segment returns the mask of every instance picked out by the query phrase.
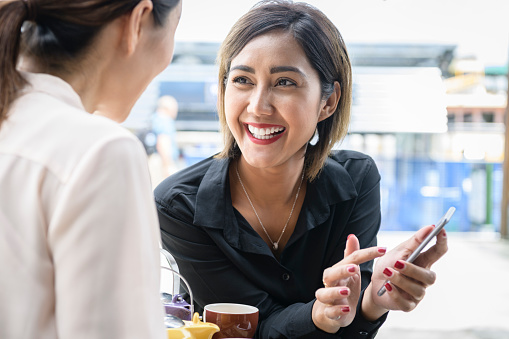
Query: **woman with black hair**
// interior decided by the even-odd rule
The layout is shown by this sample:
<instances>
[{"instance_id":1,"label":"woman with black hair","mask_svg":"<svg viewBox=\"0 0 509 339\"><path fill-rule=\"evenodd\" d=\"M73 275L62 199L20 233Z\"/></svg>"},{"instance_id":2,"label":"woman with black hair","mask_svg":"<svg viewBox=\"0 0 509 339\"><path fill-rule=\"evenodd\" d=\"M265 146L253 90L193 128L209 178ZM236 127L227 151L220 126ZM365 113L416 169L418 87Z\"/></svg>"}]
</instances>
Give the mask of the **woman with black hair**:
<instances>
[{"instance_id":1,"label":"woman with black hair","mask_svg":"<svg viewBox=\"0 0 509 339\"><path fill-rule=\"evenodd\" d=\"M158 249L160 240L145 153L140 141L116 122L99 115L106 115L119 122L125 120L135 102L152 79L169 64L173 54L174 36L181 12L181 0L24 0L0 1L0 339L65 338L103 338L114 339L165 338L162 307L159 297L160 258Z\"/></svg>"}]
</instances>

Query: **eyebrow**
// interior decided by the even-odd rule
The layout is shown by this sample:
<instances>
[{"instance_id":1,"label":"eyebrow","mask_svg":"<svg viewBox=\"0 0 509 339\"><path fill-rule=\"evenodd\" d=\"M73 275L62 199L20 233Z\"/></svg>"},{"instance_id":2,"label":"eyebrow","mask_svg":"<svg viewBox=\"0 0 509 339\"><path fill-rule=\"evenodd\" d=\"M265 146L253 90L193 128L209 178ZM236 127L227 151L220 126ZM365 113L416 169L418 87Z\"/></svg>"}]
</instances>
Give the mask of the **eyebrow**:
<instances>
[{"instance_id":1,"label":"eyebrow","mask_svg":"<svg viewBox=\"0 0 509 339\"><path fill-rule=\"evenodd\" d=\"M299 68L291 66L275 66L270 69L271 74L287 72L294 72L306 78L308 78L307 77L304 72L302 72ZM251 73L255 74L255 72L254 68L244 65L238 65L231 68L230 71L237 70L245 71Z\"/></svg>"},{"instance_id":2,"label":"eyebrow","mask_svg":"<svg viewBox=\"0 0 509 339\"><path fill-rule=\"evenodd\" d=\"M270 68L270 72L272 74L286 72L293 72L297 73L305 78L307 77L299 68L291 66L278 66Z\"/></svg>"},{"instance_id":3,"label":"eyebrow","mask_svg":"<svg viewBox=\"0 0 509 339\"><path fill-rule=\"evenodd\" d=\"M230 71L237 70L245 71L251 73L255 74L255 70L251 67L244 65L238 65L231 68L230 67Z\"/></svg>"}]
</instances>

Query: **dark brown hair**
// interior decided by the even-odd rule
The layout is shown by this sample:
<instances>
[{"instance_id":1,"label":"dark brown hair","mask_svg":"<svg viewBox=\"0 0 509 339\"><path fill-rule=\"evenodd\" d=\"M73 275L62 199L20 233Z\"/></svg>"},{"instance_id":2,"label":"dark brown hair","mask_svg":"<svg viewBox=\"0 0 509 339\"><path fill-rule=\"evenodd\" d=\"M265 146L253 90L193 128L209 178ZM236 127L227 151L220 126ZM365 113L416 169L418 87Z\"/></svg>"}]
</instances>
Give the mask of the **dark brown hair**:
<instances>
[{"instance_id":1,"label":"dark brown hair","mask_svg":"<svg viewBox=\"0 0 509 339\"><path fill-rule=\"evenodd\" d=\"M270 0L260 2L237 21L222 44L218 55L219 71L218 112L225 145L224 150L216 157L223 158L235 158L240 155L240 151L226 122L224 99L227 79L232 59L239 54L246 44L256 37L277 30L290 32L303 49L312 67L318 72L321 84L322 98L326 99L333 93L336 80L341 86L341 97L335 112L328 118L317 124L318 140L315 145L308 145L305 157L305 164L306 178L311 181L319 174L334 144L343 139L347 132L349 122L352 97L352 82L351 65L345 44L337 28L321 11L306 3L296 3L286 0Z\"/></svg>"},{"instance_id":2,"label":"dark brown hair","mask_svg":"<svg viewBox=\"0 0 509 339\"><path fill-rule=\"evenodd\" d=\"M8 0L0 2L0 125L5 120L9 106L16 97L21 88L26 85L26 81L16 67L20 51L35 58L46 69L54 71L64 71L85 52L103 27L115 19L132 11L141 0L30 0ZM154 23L162 27L168 14L182 0L152 0Z\"/></svg>"}]
</instances>

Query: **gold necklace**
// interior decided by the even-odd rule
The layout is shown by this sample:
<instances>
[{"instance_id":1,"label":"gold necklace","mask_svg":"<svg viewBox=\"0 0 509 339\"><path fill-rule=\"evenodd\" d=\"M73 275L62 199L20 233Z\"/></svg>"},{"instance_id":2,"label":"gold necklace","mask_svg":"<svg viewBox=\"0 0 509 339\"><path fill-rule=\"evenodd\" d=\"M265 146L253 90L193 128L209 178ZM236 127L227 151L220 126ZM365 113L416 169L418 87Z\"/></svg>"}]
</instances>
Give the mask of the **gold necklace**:
<instances>
[{"instance_id":1,"label":"gold necklace","mask_svg":"<svg viewBox=\"0 0 509 339\"><path fill-rule=\"evenodd\" d=\"M291 210L290 214L277 241L275 242L272 240L262 222L249 196L244 186L239 173L238 168L238 164L236 164L236 173L243 190L256 216L261 226L267 237L272 244L273 250L278 251L279 243L285 231L293 213L295 205L299 195L303 181L304 177L304 170L302 173L301 179Z\"/></svg>"}]
</instances>

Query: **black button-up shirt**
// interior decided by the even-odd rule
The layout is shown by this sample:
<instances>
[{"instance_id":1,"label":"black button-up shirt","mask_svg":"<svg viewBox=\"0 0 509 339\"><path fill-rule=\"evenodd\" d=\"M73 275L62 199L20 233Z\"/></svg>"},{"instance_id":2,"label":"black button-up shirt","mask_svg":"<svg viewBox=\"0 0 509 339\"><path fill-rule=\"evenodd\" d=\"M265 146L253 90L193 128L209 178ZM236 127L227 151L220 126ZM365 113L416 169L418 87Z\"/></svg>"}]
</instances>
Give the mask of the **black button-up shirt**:
<instances>
[{"instance_id":1,"label":"black button-up shirt","mask_svg":"<svg viewBox=\"0 0 509 339\"><path fill-rule=\"evenodd\" d=\"M193 292L196 307L199 312L206 304L222 302L242 303L256 306L260 311L260 319L257 331L257 338L296 338L300 337L319 338L373 338L386 316L373 323L366 321L358 311L353 323L334 334L325 333L314 326L311 315L316 290L323 287L322 280L323 271L343 259L347 235L354 233L358 237L362 248L376 246L376 237L380 224L380 176L373 160L364 154L350 151L339 151L330 157L318 178L308 184L305 199L294 231L282 252L279 261L274 257L267 244L232 205L228 175L229 159L208 158L169 177L156 188L155 195L159 215L163 246L174 256L181 274L187 279ZM363 291L370 282L373 261L361 265Z\"/></svg>"}]
</instances>

